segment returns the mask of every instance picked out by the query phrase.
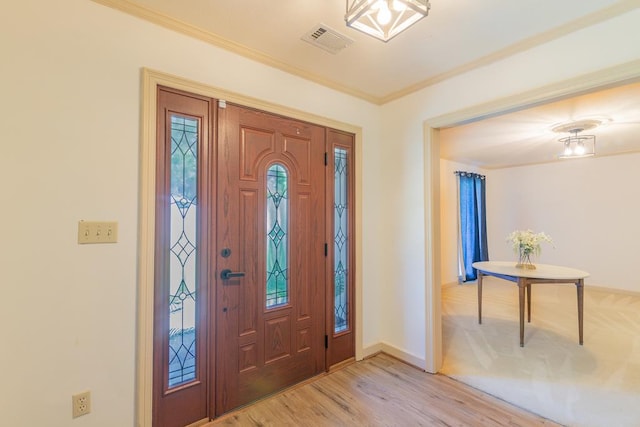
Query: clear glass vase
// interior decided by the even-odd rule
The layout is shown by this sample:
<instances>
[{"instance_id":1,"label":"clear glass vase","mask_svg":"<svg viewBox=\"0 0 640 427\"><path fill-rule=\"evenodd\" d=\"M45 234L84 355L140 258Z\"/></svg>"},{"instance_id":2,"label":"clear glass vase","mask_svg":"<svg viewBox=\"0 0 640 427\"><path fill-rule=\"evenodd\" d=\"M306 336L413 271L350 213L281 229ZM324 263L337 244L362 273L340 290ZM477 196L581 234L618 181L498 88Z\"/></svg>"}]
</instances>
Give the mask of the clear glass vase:
<instances>
[{"instance_id":1,"label":"clear glass vase","mask_svg":"<svg viewBox=\"0 0 640 427\"><path fill-rule=\"evenodd\" d=\"M531 252L522 250L519 251L519 257L517 265L516 263L516 268L526 269L530 269L531 270L536 269L536 267L531 260Z\"/></svg>"}]
</instances>

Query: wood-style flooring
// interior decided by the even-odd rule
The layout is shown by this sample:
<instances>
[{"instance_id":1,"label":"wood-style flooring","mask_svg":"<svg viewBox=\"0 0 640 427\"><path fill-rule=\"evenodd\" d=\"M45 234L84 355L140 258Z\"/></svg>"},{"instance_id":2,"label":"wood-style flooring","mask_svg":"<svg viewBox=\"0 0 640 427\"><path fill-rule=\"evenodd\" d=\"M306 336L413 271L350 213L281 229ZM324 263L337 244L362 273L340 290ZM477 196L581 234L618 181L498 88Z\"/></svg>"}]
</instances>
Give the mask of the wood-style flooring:
<instances>
[{"instance_id":1,"label":"wood-style flooring","mask_svg":"<svg viewBox=\"0 0 640 427\"><path fill-rule=\"evenodd\" d=\"M379 354L365 360L351 364L337 371L263 400L209 423L207 427L225 425L244 426L459 426L557 426L553 422L520 409L445 376L425 373L385 354Z\"/></svg>"}]
</instances>

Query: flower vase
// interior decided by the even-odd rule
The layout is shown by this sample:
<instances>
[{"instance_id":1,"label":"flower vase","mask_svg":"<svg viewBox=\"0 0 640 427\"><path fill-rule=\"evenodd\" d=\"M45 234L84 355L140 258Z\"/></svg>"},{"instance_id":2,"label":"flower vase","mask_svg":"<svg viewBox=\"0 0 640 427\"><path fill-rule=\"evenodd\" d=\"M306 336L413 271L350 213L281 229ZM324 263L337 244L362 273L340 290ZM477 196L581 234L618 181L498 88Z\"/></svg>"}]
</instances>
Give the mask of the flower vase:
<instances>
[{"instance_id":1,"label":"flower vase","mask_svg":"<svg viewBox=\"0 0 640 427\"><path fill-rule=\"evenodd\" d=\"M520 250L519 253L519 257L518 262L515 267L518 268L531 270L536 269L536 266L532 263L531 258L531 252Z\"/></svg>"}]
</instances>

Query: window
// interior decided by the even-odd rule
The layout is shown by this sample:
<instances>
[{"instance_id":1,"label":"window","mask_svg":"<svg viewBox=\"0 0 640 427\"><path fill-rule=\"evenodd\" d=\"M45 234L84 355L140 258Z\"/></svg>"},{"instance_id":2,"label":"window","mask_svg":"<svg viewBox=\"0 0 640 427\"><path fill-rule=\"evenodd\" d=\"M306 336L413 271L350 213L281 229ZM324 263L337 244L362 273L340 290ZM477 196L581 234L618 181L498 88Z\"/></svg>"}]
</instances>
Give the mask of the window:
<instances>
[{"instance_id":1,"label":"window","mask_svg":"<svg viewBox=\"0 0 640 427\"><path fill-rule=\"evenodd\" d=\"M174 387L195 379L196 355L196 238L197 169L198 119L171 115L170 196L169 291L169 358L168 387Z\"/></svg>"},{"instance_id":2,"label":"window","mask_svg":"<svg viewBox=\"0 0 640 427\"><path fill-rule=\"evenodd\" d=\"M288 176L286 168L279 164L274 164L267 170L267 192L266 229L267 233L266 238L266 307L270 308L286 304L289 300L288 277L288 198L287 190L288 184Z\"/></svg>"},{"instance_id":3,"label":"window","mask_svg":"<svg viewBox=\"0 0 640 427\"><path fill-rule=\"evenodd\" d=\"M342 148L334 148L334 155L334 249L334 332L338 333L348 329L349 312L348 290L349 233L348 178L348 164L347 151Z\"/></svg>"}]
</instances>

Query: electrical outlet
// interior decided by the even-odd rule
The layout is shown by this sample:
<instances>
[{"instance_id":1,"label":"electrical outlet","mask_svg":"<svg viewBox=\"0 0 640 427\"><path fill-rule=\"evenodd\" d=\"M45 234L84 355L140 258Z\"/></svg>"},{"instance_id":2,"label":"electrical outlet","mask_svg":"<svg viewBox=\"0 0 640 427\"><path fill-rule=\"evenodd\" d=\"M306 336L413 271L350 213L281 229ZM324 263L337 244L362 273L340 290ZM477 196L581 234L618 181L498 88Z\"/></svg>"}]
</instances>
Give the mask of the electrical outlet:
<instances>
[{"instance_id":1,"label":"electrical outlet","mask_svg":"<svg viewBox=\"0 0 640 427\"><path fill-rule=\"evenodd\" d=\"M118 223L113 221L109 222L83 221L78 221L78 244L103 243L117 243Z\"/></svg>"},{"instance_id":2,"label":"electrical outlet","mask_svg":"<svg viewBox=\"0 0 640 427\"><path fill-rule=\"evenodd\" d=\"M86 391L72 396L72 417L75 418L88 414L91 410L91 402L90 391Z\"/></svg>"}]
</instances>

